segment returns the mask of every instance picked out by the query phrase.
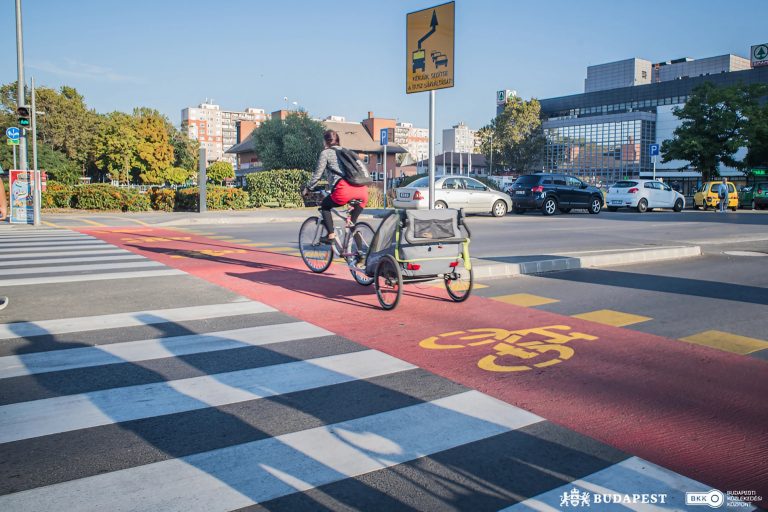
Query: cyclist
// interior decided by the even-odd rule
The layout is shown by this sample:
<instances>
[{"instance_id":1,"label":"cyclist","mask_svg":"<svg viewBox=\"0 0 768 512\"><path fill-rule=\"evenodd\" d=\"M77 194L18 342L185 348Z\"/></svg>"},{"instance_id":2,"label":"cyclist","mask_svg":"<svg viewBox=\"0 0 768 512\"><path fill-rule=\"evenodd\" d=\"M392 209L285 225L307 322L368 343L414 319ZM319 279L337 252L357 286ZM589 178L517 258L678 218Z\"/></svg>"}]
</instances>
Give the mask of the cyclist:
<instances>
[{"instance_id":1,"label":"cyclist","mask_svg":"<svg viewBox=\"0 0 768 512\"><path fill-rule=\"evenodd\" d=\"M351 213L351 223L356 223L359 216L367 203L368 195L368 190L366 186L355 186L348 183L343 177L343 173L340 168L336 151L341 148L338 133L333 130L327 130L324 134L325 149L321 152L313 175L302 191L302 195L306 197L322 178L324 172L331 193L324 198L320 206L323 222L329 234L320 238L320 242L326 244L332 244L336 236L332 219L331 209L343 206L353 200L360 201L353 205Z\"/></svg>"}]
</instances>

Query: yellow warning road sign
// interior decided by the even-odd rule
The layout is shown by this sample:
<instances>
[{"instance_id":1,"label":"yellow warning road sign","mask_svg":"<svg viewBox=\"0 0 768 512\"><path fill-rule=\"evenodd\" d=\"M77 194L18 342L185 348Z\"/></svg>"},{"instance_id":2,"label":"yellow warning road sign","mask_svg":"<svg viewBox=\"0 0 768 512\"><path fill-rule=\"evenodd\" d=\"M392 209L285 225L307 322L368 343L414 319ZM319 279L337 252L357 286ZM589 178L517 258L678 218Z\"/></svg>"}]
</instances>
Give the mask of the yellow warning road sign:
<instances>
[{"instance_id":1,"label":"yellow warning road sign","mask_svg":"<svg viewBox=\"0 0 768 512\"><path fill-rule=\"evenodd\" d=\"M455 1L407 14L406 69L406 93L413 93L452 87L454 86L455 8Z\"/></svg>"}]
</instances>

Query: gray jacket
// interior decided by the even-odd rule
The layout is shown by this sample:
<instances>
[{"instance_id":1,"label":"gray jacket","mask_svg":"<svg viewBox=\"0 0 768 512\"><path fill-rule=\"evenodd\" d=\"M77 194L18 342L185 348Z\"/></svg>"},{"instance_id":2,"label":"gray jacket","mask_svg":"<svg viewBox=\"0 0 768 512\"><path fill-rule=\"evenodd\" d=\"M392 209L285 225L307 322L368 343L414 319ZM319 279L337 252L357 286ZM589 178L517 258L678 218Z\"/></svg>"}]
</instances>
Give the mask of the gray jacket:
<instances>
[{"instance_id":1,"label":"gray jacket","mask_svg":"<svg viewBox=\"0 0 768 512\"><path fill-rule=\"evenodd\" d=\"M306 185L308 189L312 190L322 178L324 173L329 186L327 187L332 190L342 175L338 161L336 151L341 146L333 146L322 151L320 155L314 172L310 180Z\"/></svg>"}]
</instances>

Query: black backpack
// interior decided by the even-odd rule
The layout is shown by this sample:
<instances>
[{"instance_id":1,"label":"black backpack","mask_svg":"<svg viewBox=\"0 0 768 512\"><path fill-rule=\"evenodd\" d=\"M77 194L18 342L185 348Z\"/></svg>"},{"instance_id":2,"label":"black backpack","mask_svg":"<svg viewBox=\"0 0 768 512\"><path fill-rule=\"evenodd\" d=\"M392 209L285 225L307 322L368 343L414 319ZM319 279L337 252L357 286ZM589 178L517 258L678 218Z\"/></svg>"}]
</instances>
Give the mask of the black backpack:
<instances>
[{"instance_id":1,"label":"black backpack","mask_svg":"<svg viewBox=\"0 0 768 512\"><path fill-rule=\"evenodd\" d=\"M335 149L339 166L342 173L342 177L350 184L354 186L366 186L372 184L373 180L364 163L359 158L357 154L345 148Z\"/></svg>"}]
</instances>

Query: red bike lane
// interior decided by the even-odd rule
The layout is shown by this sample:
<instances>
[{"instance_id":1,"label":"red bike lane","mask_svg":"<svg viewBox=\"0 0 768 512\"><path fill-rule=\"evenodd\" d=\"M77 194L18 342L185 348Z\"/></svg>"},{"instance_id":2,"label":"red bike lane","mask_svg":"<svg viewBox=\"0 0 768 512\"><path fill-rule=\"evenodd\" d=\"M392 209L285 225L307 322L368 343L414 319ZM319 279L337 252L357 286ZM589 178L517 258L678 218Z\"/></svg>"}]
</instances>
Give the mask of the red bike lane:
<instances>
[{"instance_id":1,"label":"red bike lane","mask_svg":"<svg viewBox=\"0 0 768 512\"><path fill-rule=\"evenodd\" d=\"M722 490L751 490L768 498L768 402L764 399L768 384L768 365L763 361L669 339L473 296L464 303L452 303L442 286L407 285L397 310L381 311L373 288L357 285L344 265L334 265L324 274L312 274L299 258L168 229L99 229L79 230L126 249L184 271L291 315L537 414L549 420Z\"/></svg>"}]
</instances>

